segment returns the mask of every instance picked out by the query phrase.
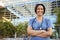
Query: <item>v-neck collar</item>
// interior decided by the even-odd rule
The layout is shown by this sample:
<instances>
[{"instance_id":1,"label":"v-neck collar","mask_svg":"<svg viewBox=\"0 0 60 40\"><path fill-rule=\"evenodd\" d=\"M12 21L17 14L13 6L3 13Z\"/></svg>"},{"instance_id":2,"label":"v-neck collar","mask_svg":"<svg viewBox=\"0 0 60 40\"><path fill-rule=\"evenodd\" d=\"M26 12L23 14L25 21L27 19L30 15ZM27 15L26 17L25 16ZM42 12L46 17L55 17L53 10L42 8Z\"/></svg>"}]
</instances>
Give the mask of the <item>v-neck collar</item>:
<instances>
[{"instance_id":1,"label":"v-neck collar","mask_svg":"<svg viewBox=\"0 0 60 40\"><path fill-rule=\"evenodd\" d=\"M42 23L44 21L44 17L43 16L42 22L38 22L36 18L35 17L35 22L40 23Z\"/></svg>"}]
</instances>

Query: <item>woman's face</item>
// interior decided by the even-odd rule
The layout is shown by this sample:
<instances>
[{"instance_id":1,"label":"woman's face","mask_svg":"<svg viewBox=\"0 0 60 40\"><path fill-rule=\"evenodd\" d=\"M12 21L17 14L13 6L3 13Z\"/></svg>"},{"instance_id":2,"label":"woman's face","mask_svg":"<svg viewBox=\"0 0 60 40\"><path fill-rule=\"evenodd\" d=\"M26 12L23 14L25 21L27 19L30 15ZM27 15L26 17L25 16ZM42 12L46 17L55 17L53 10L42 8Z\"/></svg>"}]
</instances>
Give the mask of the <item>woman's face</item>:
<instances>
[{"instance_id":1,"label":"woman's face","mask_svg":"<svg viewBox=\"0 0 60 40\"><path fill-rule=\"evenodd\" d=\"M37 16L42 16L44 12L43 6L39 5L37 8L36 12Z\"/></svg>"}]
</instances>

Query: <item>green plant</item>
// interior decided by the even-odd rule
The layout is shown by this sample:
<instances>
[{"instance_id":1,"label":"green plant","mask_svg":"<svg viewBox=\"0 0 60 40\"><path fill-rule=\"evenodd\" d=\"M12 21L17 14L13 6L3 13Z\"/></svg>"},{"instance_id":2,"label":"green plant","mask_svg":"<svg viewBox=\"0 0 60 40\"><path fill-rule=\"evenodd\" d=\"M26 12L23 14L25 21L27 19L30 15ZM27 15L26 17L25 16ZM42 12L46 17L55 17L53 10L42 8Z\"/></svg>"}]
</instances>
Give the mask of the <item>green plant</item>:
<instances>
[{"instance_id":1,"label":"green plant","mask_svg":"<svg viewBox=\"0 0 60 40\"><path fill-rule=\"evenodd\" d=\"M54 12L55 12L57 16L57 20L56 25L60 24L60 7L56 7L54 10Z\"/></svg>"},{"instance_id":2,"label":"green plant","mask_svg":"<svg viewBox=\"0 0 60 40\"><path fill-rule=\"evenodd\" d=\"M57 31L59 37L60 33L59 34L60 27L60 7L56 7L56 9L55 7L53 11L56 13L57 17L57 20L55 24L55 28Z\"/></svg>"},{"instance_id":3,"label":"green plant","mask_svg":"<svg viewBox=\"0 0 60 40\"><path fill-rule=\"evenodd\" d=\"M3 22L1 20L0 22L0 38L4 36L4 31L3 33L4 29Z\"/></svg>"},{"instance_id":4,"label":"green plant","mask_svg":"<svg viewBox=\"0 0 60 40\"><path fill-rule=\"evenodd\" d=\"M57 39L58 37L58 33L55 29L52 33L52 36L49 38Z\"/></svg>"},{"instance_id":5,"label":"green plant","mask_svg":"<svg viewBox=\"0 0 60 40\"><path fill-rule=\"evenodd\" d=\"M12 37L15 33L16 29L14 25L13 27L13 24L9 22L5 21L7 22L2 22L4 21L0 22L0 36L7 37Z\"/></svg>"},{"instance_id":6,"label":"green plant","mask_svg":"<svg viewBox=\"0 0 60 40\"><path fill-rule=\"evenodd\" d=\"M27 29L28 23L26 22L22 23L19 23L17 26L17 32L16 30L17 37L18 37L24 34L25 35L27 35Z\"/></svg>"}]
</instances>

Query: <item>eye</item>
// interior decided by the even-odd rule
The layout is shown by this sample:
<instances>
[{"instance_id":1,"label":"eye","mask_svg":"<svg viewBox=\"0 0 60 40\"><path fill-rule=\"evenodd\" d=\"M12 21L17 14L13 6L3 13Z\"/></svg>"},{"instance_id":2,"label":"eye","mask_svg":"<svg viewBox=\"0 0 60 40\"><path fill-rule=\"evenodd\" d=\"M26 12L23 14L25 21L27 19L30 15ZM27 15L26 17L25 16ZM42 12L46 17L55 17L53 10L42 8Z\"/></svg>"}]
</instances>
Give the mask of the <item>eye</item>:
<instances>
[{"instance_id":1,"label":"eye","mask_svg":"<svg viewBox=\"0 0 60 40\"><path fill-rule=\"evenodd\" d=\"M40 9L43 10L43 8Z\"/></svg>"},{"instance_id":2,"label":"eye","mask_svg":"<svg viewBox=\"0 0 60 40\"><path fill-rule=\"evenodd\" d=\"M43 10L43 8L37 8L37 10Z\"/></svg>"},{"instance_id":3,"label":"eye","mask_svg":"<svg viewBox=\"0 0 60 40\"><path fill-rule=\"evenodd\" d=\"M40 8L37 8L37 10L40 10Z\"/></svg>"}]
</instances>

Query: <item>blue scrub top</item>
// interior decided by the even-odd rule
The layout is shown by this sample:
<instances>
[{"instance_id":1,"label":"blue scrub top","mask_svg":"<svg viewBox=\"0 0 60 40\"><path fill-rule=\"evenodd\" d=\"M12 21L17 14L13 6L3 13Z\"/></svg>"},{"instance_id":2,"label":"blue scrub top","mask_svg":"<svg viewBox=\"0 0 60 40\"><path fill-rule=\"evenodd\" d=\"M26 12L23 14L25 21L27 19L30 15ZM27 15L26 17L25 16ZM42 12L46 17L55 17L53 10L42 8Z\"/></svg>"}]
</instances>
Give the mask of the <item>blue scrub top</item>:
<instances>
[{"instance_id":1,"label":"blue scrub top","mask_svg":"<svg viewBox=\"0 0 60 40\"><path fill-rule=\"evenodd\" d=\"M48 28L52 28L52 26L53 26L51 21L49 19L45 18L44 17L42 22L39 22L35 19L37 18L33 18L29 20L28 25L29 27L30 25L33 29L34 30L40 30L40 26L42 30L46 30L46 32ZM31 40L49 40L49 37L41 37L35 36L31 36Z\"/></svg>"}]
</instances>

